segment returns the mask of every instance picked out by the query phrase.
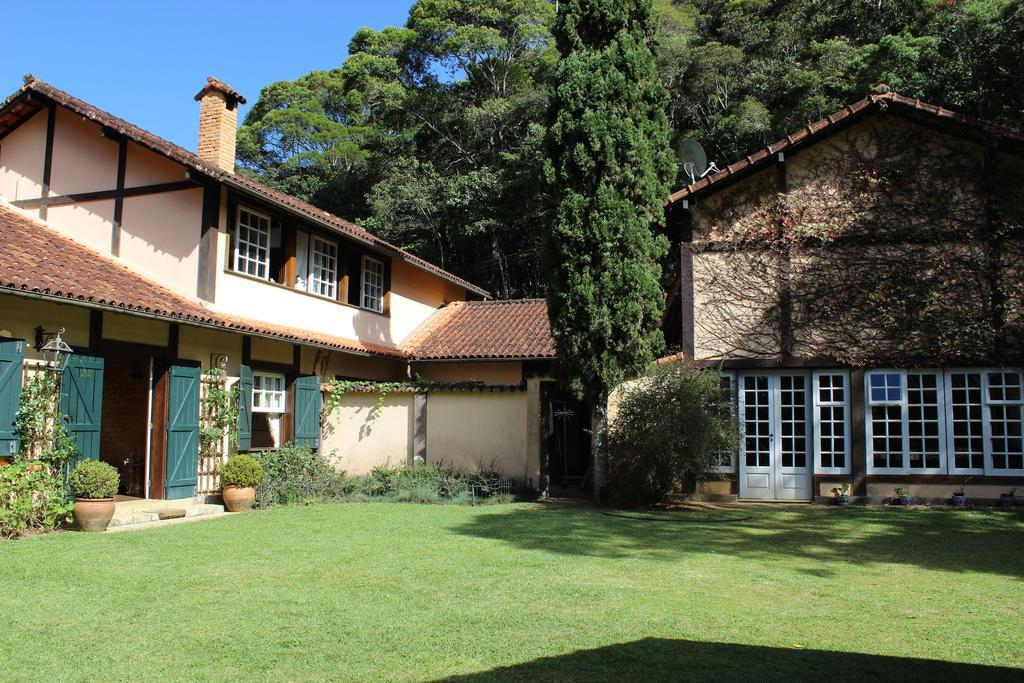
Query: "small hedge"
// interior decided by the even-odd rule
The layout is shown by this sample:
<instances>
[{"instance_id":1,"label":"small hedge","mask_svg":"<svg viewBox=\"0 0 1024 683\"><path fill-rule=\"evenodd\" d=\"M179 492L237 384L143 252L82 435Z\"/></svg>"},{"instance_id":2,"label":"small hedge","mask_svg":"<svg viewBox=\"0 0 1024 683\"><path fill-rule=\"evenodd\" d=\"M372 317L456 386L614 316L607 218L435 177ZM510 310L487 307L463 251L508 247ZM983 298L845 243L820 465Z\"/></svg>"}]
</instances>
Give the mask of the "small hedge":
<instances>
[{"instance_id":1,"label":"small hedge","mask_svg":"<svg viewBox=\"0 0 1024 683\"><path fill-rule=\"evenodd\" d=\"M97 460L87 459L80 462L74 469L68 481L69 488L73 497L85 499L101 499L110 498L116 495L119 485L119 474L116 468L104 462Z\"/></svg>"},{"instance_id":2,"label":"small hedge","mask_svg":"<svg viewBox=\"0 0 1024 683\"><path fill-rule=\"evenodd\" d=\"M267 475L257 490L256 505L263 508L285 504L305 504L324 501L357 502L376 500L424 503L484 503L508 502L512 500L510 482L495 473L467 474L453 471L437 464L377 466L367 476L355 477L335 471L322 455L308 448L290 443L280 449L264 451L254 454Z\"/></svg>"},{"instance_id":3,"label":"small hedge","mask_svg":"<svg viewBox=\"0 0 1024 683\"><path fill-rule=\"evenodd\" d=\"M0 461L0 538L13 538L27 534L52 530L58 526L72 509L72 504L67 501L61 477L48 466L37 462L13 462Z\"/></svg>"},{"instance_id":4,"label":"small hedge","mask_svg":"<svg viewBox=\"0 0 1024 683\"><path fill-rule=\"evenodd\" d=\"M237 455L230 458L223 467L221 474L221 486L256 487L263 481L264 475L261 465L254 457L247 455Z\"/></svg>"}]
</instances>

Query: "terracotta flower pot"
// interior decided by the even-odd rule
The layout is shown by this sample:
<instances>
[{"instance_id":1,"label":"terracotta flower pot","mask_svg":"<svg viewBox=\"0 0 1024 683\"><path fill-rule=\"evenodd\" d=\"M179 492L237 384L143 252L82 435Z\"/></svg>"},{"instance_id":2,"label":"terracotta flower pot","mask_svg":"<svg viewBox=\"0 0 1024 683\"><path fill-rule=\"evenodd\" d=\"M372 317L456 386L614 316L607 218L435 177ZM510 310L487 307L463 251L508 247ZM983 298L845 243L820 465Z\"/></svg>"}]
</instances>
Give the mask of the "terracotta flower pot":
<instances>
[{"instance_id":1,"label":"terracotta flower pot","mask_svg":"<svg viewBox=\"0 0 1024 683\"><path fill-rule=\"evenodd\" d=\"M105 531L115 511L114 498L92 499L75 498L73 514L75 523L79 530L85 532L101 532Z\"/></svg>"},{"instance_id":2,"label":"terracotta flower pot","mask_svg":"<svg viewBox=\"0 0 1024 683\"><path fill-rule=\"evenodd\" d=\"M249 510L255 502L255 487L224 486L222 495L225 506L229 512L243 512Z\"/></svg>"}]
</instances>

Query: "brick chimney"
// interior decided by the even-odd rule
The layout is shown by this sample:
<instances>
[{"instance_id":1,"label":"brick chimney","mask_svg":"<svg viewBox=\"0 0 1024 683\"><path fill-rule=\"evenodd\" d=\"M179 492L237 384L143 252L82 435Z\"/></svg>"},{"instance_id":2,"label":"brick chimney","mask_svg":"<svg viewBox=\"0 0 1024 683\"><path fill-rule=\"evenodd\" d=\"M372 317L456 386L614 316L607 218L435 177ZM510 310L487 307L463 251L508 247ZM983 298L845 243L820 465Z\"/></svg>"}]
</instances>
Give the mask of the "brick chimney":
<instances>
[{"instance_id":1,"label":"brick chimney","mask_svg":"<svg viewBox=\"0 0 1024 683\"><path fill-rule=\"evenodd\" d=\"M213 165L229 172L234 172L237 128L237 104L246 104L246 99L234 89L210 75L201 91L195 96L195 100L201 102L198 150L198 156Z\"/></svg>"}]
</instances>

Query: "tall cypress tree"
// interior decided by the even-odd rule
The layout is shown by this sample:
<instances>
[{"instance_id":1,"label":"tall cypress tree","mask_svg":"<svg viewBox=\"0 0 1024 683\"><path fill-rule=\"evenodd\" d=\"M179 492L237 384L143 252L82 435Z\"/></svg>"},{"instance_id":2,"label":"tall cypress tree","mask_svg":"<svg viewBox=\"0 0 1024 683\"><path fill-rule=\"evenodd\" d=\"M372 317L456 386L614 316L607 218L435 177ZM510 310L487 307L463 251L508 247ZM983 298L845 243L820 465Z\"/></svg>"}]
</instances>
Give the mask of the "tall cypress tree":
<instances>
[{"instance_id":1,"label":"tall cypress tree","mask_svg":"<svg viewBox=\"0 0 1024 683\"><path fill-rule=\"evenodd\" d=\"M675 169L666 113L667 94L660 81L651 47L657 24L651 0L569 0L562 2L554 33L561 58L550 89L547 180L556 205L547 243L550 279L548 293L549 314L560 357L560 367L571 389L593 405L596 433L593 474L595 497L605 499L608 485L607 456L603 437L609 392L616 384L647 367L664 344L660 326L665 297L659 284L660 258L666 254L667 242L657 229L664 223L664 204Z\"/></svg>"}]
</instances>

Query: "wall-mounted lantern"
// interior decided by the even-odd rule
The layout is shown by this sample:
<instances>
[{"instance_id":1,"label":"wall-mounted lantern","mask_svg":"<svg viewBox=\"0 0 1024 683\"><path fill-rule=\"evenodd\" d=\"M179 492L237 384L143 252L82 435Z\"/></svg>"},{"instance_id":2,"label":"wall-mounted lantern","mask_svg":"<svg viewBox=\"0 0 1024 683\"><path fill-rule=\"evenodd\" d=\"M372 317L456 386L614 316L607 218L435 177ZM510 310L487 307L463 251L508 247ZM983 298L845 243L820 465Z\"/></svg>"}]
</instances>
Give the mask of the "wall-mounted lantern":
<instances>
[{"instance_id":1,"label":"wall-mounted lantern","mask_svg":"<svg viewBox=\"0 0 1024 683\"><path fill-rule=\"evenodd\" d=\"M62 327L56 332L46 332L41 326L36 328L35 348L43 354L44 358L56 372L62 373L70 357L74 352L70 346L61 338L66 329Z\"/></svg>"}]
</instances>

